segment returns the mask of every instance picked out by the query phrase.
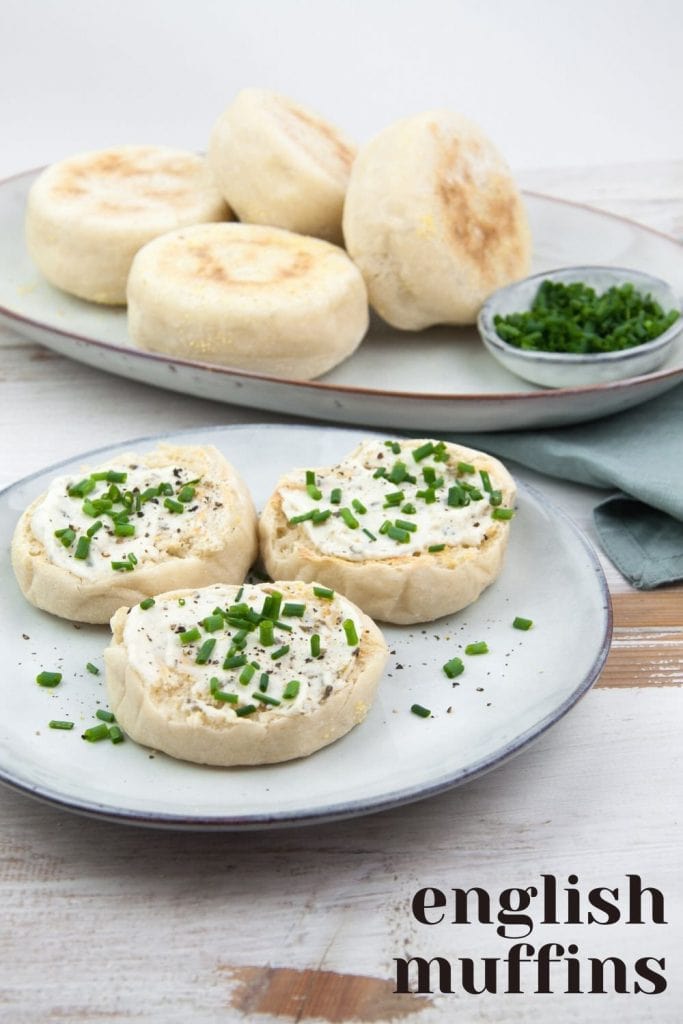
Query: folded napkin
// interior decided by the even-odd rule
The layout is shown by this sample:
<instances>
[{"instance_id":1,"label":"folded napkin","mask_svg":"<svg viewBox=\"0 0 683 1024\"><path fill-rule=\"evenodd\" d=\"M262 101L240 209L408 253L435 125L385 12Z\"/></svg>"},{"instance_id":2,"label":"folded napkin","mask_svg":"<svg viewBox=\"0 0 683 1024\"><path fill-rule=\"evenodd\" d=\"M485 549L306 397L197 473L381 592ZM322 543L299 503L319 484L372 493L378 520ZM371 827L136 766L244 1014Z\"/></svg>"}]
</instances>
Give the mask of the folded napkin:
<instances>
[{"instance_id":1,"label":"folded napkin","mask_svg":"<svg viewBox=\"0 0 683 1024\"><path fill-rule=\"evenodd\" d=\"M540 472L585 484L618 491L594 508L594 520L601 543L607 555L635 588L648 589L683 580L683 384L669 392L635 408L600 420L577 426L511 433L460 435L453 440L515 460Z\"/></svg>"}]
</instances>

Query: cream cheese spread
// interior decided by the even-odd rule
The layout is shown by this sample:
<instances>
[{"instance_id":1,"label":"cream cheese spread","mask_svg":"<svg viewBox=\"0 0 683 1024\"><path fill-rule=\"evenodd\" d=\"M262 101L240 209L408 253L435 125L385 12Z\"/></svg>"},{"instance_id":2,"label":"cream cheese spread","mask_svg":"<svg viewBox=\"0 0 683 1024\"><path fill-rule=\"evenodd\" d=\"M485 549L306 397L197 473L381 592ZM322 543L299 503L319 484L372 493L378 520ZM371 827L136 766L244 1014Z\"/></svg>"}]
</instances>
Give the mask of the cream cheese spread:
<instances>
[{"instance_id":1,"label":"cream cheese spread","mask_svg":"<svg viewBox=\"0 0 683 1024\"><path fill-rule=\"evenodd\" d=\"M363 632L357 609L341 596L315 584L297 582L237 586L218 584L179 596L160 596L129 609L123 635L129 665L149 687L153 696L188 721L216 721L234 715L279 717L310 712L344 686L356 663ZM273 617L264 617L271 624L262 629L265 600L278 600ZM242 628L251 615L251 629Z\"/></svg>"}]
</instances>

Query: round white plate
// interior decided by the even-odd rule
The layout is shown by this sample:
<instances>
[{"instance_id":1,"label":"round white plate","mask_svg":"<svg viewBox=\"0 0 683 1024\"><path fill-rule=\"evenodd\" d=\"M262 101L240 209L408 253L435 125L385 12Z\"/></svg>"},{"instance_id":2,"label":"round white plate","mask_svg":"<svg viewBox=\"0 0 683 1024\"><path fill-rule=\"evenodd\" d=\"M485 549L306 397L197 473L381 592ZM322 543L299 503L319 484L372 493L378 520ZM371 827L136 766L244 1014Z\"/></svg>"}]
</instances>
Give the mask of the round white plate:
<instances>
[{"instance_id":1,"label":"round white plate","mask_svg":"<svg viewBox=\"0 0 683 1024\"><path fill-rule=\"evenodd\" d=\"M605 579L592 548L568 518L523 485L502 577L472 606L459 614L417 627L385 627L391 655L375 704L364 722L345 737L308 758L276 766L224 769L195 766L152 752L128 740L119 745L82 741L83 728L96 723L95 710L107 706L103 678L86 671L87 661L101 667L108 627L77 626L36 610L25 602L14 580L8 552L12 532L21 510L44 489L51 476L135 446L147 451L159 439L149 438L82 456L25 479L0 494L0 611L5 649L0 730L0 779L23 791L67 808L129 823L191 829L262 828L335 819L387 808L443 791L502 763L557 721L595 681L607 656L611 632L611 609ZM311 467L335 462L365 436L356 431L289 426L239 426L174 434L173 443L214 443L245 477L260 508L281 474L296 465ZM38 687L34 677L44 669L63 672L63 681L54 691ZM441 669L447 659L463 655L466 671L452 685ZM483 639L489 644L490 654L465 657L464 645ZM70 733L48 729L50 719L73 719L77 725ZM528 633L512 629L512 620L519 615L535 621ZM434 717L423 720L409 711L415 701L431 709Z\"/></svg>"},{"instance_id":2,"label":"round white plate","mask_svg":"<svg viewBox=\"0 0 683 1024\"><path fill-rule=\"evenodd\" d=\"M173 359L131 348L127 334L125 311L86 303L54 289L45 282L29 259L24 246L23 222L27 191L38 172L28 172L0 183L0 321L38 342L74 359L128 378L204 398L342 423L434 432L447 430L486 431L565 425L612 414L657 396L683 379L683 340L675 345L665 364L658 371L622 382L548 391L514 376L489 355L473 328L434 328L421 332L399 332L375 319L366 340L352 357L315 383L260 376L201 363ZM610 264L644 271L667 280L679 294L683 294L683 249L672 239L634 223L581 206L531 194L526 197L534 239L534 272L578 264Z\"/></svg>"}]
</instances>

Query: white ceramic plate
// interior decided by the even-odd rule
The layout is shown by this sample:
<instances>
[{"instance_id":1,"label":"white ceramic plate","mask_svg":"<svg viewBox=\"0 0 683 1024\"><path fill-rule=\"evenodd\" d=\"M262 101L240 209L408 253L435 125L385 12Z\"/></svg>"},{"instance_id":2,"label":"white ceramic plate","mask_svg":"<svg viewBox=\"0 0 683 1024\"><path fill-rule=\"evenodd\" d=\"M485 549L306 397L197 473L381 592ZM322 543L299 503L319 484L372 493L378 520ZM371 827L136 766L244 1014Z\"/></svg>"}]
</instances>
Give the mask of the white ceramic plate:
<instances>
[{"instance_id":1,"label":"white ceramic plate","mask_svg":"<svg viewBox=\"0 0 683 1024\"><path fill-rule=\"evenodd\" d=\"M0 183L0 319L21 333L72 358L131 379L214 400L338 422L434 432L450 430L485 431L564 425L614 413L660 394L683 379L683 341L678 342L661 368L644 376L609 384L547 391L510 373L487 352L474 329L436 328L417 333L396 331L376 320L359 350L348 360L314 383L259 376L194 362L171 359L131 348L127 335L125 310L94 306L51 288L41 277L25 253L23 223L26 195L37 172L28 172ZM611 264L644 271L668 281L679 294L683 294L683 250L674 240L631 222L580 206L530 194L526 197L534 239L534 271L580 264Z\"/></svg>"},{"instance_id":2,"label":"white ceramic plate","mask_svg":"<svg viewBox=\"0 0 683 1024\"><path fill-rule=\"evenodd\" d=\"M94 723L97 707L107 707L103 679L86 671L86 662L101 666L109 628L71 624L38 611L23 601L9 563L9 542L19 514L55 474L133 446L150 449L158 439L150 438L82 456L21 481L0 494L0 620L3 624L4 660L0 722L0 779L28 793L70 809L130 823L192 829L262 828L335 819L383 809L443 791L502 763L557 721L595 681L607 655L611 631L611 612L606 583L595 554L575 526L530 489L522 485L507 561L501 577L476 604L456 615L419 627L385 627L391 657L375 703L366 720L343 739L304 760L256 768L216 769L179 762L135 744L87 743L80 738L83 728ZM215 443L244 475L260 508L281 474L296 464L308 467L335 462L365 436L355 431L282 426L242 426L173 434L174 443ZM441 667L471 641L486 640L490 654L465 658L466 669L453 686ZM34 677L43 669L62 671L63 681L54 691L38 687ZM49 719L73 719L77 725L71 733L48 729ZM534 627L526 633L511 628L516 614L533 619ZM415 701L431 709L434 717L424 720L409 712Z\"/></svg>"}]
</instances>

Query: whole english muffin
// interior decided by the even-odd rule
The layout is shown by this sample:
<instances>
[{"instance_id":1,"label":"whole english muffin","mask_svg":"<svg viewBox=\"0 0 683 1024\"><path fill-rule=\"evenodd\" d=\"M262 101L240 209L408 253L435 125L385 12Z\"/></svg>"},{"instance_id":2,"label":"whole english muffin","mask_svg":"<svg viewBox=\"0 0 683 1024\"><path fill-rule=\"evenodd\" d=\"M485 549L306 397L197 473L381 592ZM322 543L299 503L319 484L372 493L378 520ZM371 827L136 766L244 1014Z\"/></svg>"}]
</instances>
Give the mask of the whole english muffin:
<instances>
[{"instance_id":1,"label":"whole english muffin","mask_svg":"<svg viewBox=\"0 0 683 1024\"><path fill-rule=\"evenodd\" d=\"M343 250L322 240L266 226L232 223L199 225L166 234L145 246L135 257L128 282L128 316L130 337L140 348L256 372L305 379L319 376L351 354L361 341L368 327L367 292L360 272Z\"/></svg>"},{"instance_id":2,"label":"whole english muffin","mask_svg":"<svg viewBox=\"0 0 683 1024\"><path fill-rule=\"evenodd\" d=\"M531 240L524 204L504 159L476 125L458 113L433 110L391 124L360 151L353 166L344 208L343 229L348 252L363 272L371 304L384 319L397 328L418 330L438 323L473 324L484 300L496 289L529 273Z\"/></svg>"},{"instance_id":3,"label":"whole english muffin","mask_svg":"<svg viewBox=\"0 0 683 1024\"><path fill-rule=\"evenodd\" d=\"M208 159L223 194L242 221L279 227L304 234L309 234L340 244L342 240L341 221L343 202L355 148L333 125L285 97L269 90L249 88L241 91L215 124L209 144Z\"/></svg>"},{"instance_id":4,"label":"whole english muffin","mask_svg":"<svg viewBox=\"0 0 683 1024\"><path fill-rule=\"evenodd\" d=\"M49 166L39 177L30 190L26 215L26 237L29 254L50 283L81 298L102 304L123 305L126 301L126 281L134 255L147 241L182 225L229 219L232 215L211 177L204 159L192 153L160 146L124 145L104 150L82 153Z\"/></svg>"}]
</instances>

